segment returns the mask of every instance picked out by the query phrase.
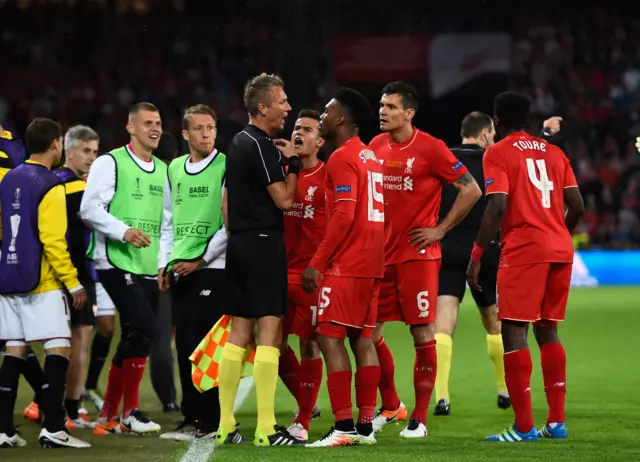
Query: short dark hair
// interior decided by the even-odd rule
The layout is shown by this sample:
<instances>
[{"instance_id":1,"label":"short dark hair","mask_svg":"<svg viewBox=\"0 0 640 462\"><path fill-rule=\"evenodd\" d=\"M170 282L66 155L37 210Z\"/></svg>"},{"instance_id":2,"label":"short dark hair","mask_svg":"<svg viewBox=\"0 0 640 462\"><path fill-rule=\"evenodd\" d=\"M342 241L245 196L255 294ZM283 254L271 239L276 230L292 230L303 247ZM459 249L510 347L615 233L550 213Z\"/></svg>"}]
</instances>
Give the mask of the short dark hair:
<instances>
[{"instance_id":1,"label":"short dark hair","mask_svg":"<svg viewBox=\"0 0 640 462\"><path fill-rule=\"evenodd\" d=\"M320 120L321 114L317 111L310 109L303 109L298 113L297 117L298 119L303 118L309 118L318 121Z\"/></svg>"},{"instance_id":2,"label":"short dark hair","mask_svg":"<svg viewBox=\"0 0 640 462\"><path fill-rule=\"evenodd\" d=\"M507 91L496 96L494 103L494 116L498 119L498 123L505 127L513 129L524 128L528 123L532 101L529 97L524 94L513 91Z\"/></svg>"},{"instance_id":3,"label":"short dark hair","mask_svg":"<svg viewBox=\"0 0 640 462\"><path fill-rule=\"evenodd\" d=\"M366 98L361 93L354 89L346 87L342 87L338 89L334 98L339 102L353 122L358 127L362 127L370 120L373 112L371 106Z\"/></svg>"},{"instance_id":4,"label":"short dark hair","mask_svg":"<svg viewBox=\"0 0 640 462\"><path fill-rule=\"evenodd\" d=\"M461 124L461 137L466 138L472 138L476 137L485 129L490 130L493 125L493 120L488 114L477 111L473 111L464 117Z\"/></svg>"},{"instance_id":5,"label":"short dark hair","mask_svg":"<svg viewBox=\"0 0 640 462\"><path fill-rule=\"evenodd\" d=\"M244 88L243 102L248 113L253 116L257 114L259 104L264 104L268 106L272 104L271 92L270 91L273 86L284 88L284 82L279 75L262 73L248 81Z\"/></svg>"},{"instance_id":6,"label":"short dark hair","mask_svg":"<svg viewBox=\"0 0 640 462\"><path fill-rule=\"evenodd\" d=\"M213 119L217 125L217 117L213 109L208 106L204 104L198 104L187 108L183 116L183 129L188 130L189 128L189 117L195 114L206 115L210 115Z\"/></svg>"},{"instance_id":7,"label":"short dark hair","mask_svg":"<svg viewBox=\"0 0 640 462\"><path fill-rule=\"evenodd\" d=\"M394 81L389 83L383 88L382 93L384 95L398 94L401 98L404 109L413 109L417 111L419 105L418 100L418 93L414 86L408 83L400 81Z\"/></svg>"},{"instance_id":8,"label":"short dark hair","mask_svg":"<svg viewBox=\"0 0 640 462\"><path fill-rule=\"evenodd\" d=\"M135 115L136 114L142 111L156 112L160 112L158 108L153 104L148 102L140 102L131 106L129 110L129 116Z\"/></svg>"},{"instance_id":9,"label":"short dark hair","mask_svg":"<svg viewBox=\"0 0 640 462\"><path fill-rule=\"evenodd\" d=\"M59 140L62 136L62 130L60 124L48 118L36 118L28 126L25 133L25 139L27 147L31 154L39 154L47 152L54 140Z\"/></svg>"}]
</instances>

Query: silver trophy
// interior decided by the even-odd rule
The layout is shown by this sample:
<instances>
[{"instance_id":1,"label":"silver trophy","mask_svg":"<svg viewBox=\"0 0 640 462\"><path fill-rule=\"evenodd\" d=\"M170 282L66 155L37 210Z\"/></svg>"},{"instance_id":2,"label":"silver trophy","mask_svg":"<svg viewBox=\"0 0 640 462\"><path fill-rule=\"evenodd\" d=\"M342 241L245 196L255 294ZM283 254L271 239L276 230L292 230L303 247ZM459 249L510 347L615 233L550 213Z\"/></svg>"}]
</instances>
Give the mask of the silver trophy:
<instances>
[{"instance_id":1,"label":"silver trophy","mask_svg":"<svg viewBox=\"0 0 640 462\"><path fill-rule=\"evenodd\" d=\"M16 214L10 217L11 229L11 235L12 235L9 246L9 252L15 252L16 250L15 243L16 245L16 240L18 233L21 216Z\"/></svg>"}]
</instances>

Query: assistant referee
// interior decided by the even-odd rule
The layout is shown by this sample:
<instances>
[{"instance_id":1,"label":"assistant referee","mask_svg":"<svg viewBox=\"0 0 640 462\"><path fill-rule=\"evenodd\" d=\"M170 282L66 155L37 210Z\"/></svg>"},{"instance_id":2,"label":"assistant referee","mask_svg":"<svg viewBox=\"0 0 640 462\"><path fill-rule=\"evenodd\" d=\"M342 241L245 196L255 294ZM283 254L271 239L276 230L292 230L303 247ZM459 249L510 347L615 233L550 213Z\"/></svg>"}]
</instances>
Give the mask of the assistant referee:
<instances>
[{"instance_id":1,"label":"assistant referee","mask_svg":"<svg viewBox=\"0 0 640 462\"><path fill-rule=\"evenodd\" d=\"M231 331L223 350L219 371L220 424L216 436L217 445L240 443L243 439L236 427L233 406L239 383L245 351L253 335L254 323L258 328L258 340L253 371L257 396L257 425L254 442L257 446L287 446L303 444L276 423L274 408L275 393L278 376L279 350L282 334L282 321L287 309L287 273L285 245L283 235L283 213L292 207L297 188L300 161L290 141L278 140L278 149L270 136L284 128L285 119L290 109L282 79L275 75L262 74L248 81L244 90L244 103L250 117L249 125L234 137L229 148L226 169L225 198L223 208L229 233L225 282L225 299L228 304L227 313L233 316ZM285 175L283 154L287 159L289 173Z\"/></svg>"}]
</instances>

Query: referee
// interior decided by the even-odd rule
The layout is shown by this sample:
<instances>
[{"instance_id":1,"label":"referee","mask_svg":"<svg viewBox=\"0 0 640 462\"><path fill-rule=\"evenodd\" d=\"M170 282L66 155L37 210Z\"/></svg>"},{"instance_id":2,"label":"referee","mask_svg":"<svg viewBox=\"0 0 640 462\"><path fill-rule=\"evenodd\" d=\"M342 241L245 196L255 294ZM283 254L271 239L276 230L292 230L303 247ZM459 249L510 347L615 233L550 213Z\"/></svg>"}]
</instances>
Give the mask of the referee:
<instances>
[{"instance_id":1,"label":"referee","mask_svg":"<svg viewBox=\"0 0 640 462\"><path fill-rule=\"evenodd\" d=\"M435 388L437 404L434 411L434 415L450 415L450 407L448 383L452 357L452 338L455 330L460 304L463 300L466 288L466 272L472 248L483 217L486 202L483 195L462 222L442 239L442 263L440 271L436 321L435 326L436 332L438 368ZM504 378L503 349L501 333L501 324L498 320L496 304L496 285L500 251L499 244L496 240L487 250L483 256L480 276L481 292L471 289L471 293L479 310L483 325L487 333L487 351L492 362L497 384L498 394L497 406L502 409L508 409L511 405ZM495 131L493 120L489 115L479 112L473 112L464 117L461 126L462 144L450 150L462 161L484 191L484 178L482 166L482 160L485 149L494 143ZM444 186L442 194L442 200L440 208L440 219L447 215L458 193L451 186ZM549 137L560 131L560 117L552 117L544 122L542 137Z\"/></svg>"},{"instance_id":2,"label":"referee","mask_svg":"<svg viewBox=\"0 0 640 462\"><path fill-rule=\"evenodd\" d=\"M224 208L229 233L225 280L227 313L233 316L231 332L225 345L219 367L219 394L221 418L216 437L217 444L232 444L244 440L236 428L233 406L239 383L244 355L257 323L258 339L254 367L258 419L254 442L258 446L287 446L303 444L276 423L274 409L275 392L278 376L279 350L282 334L282 321L287 309L287 278L286 255L283 234L283 212L292 207L297 188L300 161L291 142L279 139L278 150L270 136L283 129L290 108L282 79L275 75L262 74L248 81L244 90L244 103L250 117L249 125L234 137L230 145L227 160ZM288 175L284 169L283 153L288 159Z\"/></svg>"}]
</instances>

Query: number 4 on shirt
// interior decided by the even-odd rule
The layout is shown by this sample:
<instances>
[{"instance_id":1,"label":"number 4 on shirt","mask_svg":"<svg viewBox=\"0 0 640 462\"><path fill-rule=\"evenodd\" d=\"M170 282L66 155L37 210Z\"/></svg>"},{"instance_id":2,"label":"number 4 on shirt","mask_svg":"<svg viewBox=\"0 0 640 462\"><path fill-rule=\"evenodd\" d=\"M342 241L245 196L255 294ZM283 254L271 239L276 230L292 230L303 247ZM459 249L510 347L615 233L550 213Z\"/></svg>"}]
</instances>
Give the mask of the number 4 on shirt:
<instances>
[{"instance_id":1,"label":"number 4 on shirt","mask_svg":"<svg viewBox=\"0 0 640 462\"><path fill-rule=\"evenodd\" d=\"M545 208L551 208L551 192L554 188L553 182L549 181L545 160L543 159L537 159L534 165L534 159L530 158L526 159L528 174L528 176L531 182L541 193L542 206ZM537 176L536 165L540 173L539 177Z\"/></svg>"},{"instance_id":2,"label":"number 4 on shirt","mask_svg":"<svg viewBox=\"0 0 640 462\"><path fill-rule=\"evenodd\" d=\"M368 171L368 219L372 222L384 222L384 200L382 191L383 189L383 173Z\"/></svg>"}]
</instances>

